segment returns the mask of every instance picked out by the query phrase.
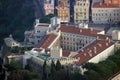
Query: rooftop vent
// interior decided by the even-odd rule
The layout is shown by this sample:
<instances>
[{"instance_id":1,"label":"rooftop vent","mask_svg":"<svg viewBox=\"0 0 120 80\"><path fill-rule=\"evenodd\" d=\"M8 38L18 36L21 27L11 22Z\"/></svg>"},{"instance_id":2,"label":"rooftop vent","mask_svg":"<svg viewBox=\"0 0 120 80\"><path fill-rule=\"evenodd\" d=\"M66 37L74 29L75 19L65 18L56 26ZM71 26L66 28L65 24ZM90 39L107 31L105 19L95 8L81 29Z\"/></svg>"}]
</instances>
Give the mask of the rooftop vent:
<instances>
[{"instance_id":1,"label":"rooftop vent","mask_svg":"<svg viewBox=\"0 0 120 80\"><path fill-rule=\"evenodd\" d=\"M93 31L93 28L90 28L91 31Z\"/></svg>"},{"instance_id":2,"label":"rooftop vent","mask_svg":"<svg viewBox=\"0 0 120 80\"><path fill-rule=\"evenodd\" d=\"M102 47L102 44L98 43L98 46L101 47Z\"/></svg>"},{"instance_id":3,"label":"rooftop vent","mask_svg":"<svg viewBox=\"0 0 120 80\"><path fill-rule=\"evenodd\" d=\"M86 56L86 53L84 53L84 56Z\"/></svg>"},{"instance_id":4,"label":"rooftop vent","mask_svg":"<svg viewBox=\"0 0 120 80\"><path fill-rule=\"evenodd\" d=\"M80 33L82 33L82 29L80 29Z\"/></svg>"},{"instance_id":5,"label":"rooftop vent","mask_svg":"<svg viewBox=\"0 0 120 80\"><path fill-rule=\"evenodd\" d=\"M80 60L80 57L76 58L79 60Z\"/></svg>"},{"instance_id":6,"label":"rooftop vent","mask_svg":"<svg viewBox=\"0 0 120 80\"><path fill-rule=\"evenodd\" d=\"M100 7L102 4L102 2L100 2Z\"/></svg>"},{"instance_id":7,"label":"rooftop vent","mask_svg":"<svg viewBox=\"0 0 120 80\"><path fill-rule=\"evenodd\" d=\"M108 46L108 43L106 43L106 46Z\"/></svg>"},{"instance_id":8,"label":"rooftop vent","mask_svg":"<svg viewBox=\"0 0 120 80\"><path fill-rule=\"evenodd\" d=\"M84 52L83 48L81 51Z\"/></svg>"},{"instance_id":9,"label":"rooftop vent","mask_svg":"<svg viewBox=\"0 0 120 80\"><path fill-rule=\"evenodd\" d=\"M91 58L92 56L92 54L90 53L88 53Z\"/></svg>"}]
</instances>

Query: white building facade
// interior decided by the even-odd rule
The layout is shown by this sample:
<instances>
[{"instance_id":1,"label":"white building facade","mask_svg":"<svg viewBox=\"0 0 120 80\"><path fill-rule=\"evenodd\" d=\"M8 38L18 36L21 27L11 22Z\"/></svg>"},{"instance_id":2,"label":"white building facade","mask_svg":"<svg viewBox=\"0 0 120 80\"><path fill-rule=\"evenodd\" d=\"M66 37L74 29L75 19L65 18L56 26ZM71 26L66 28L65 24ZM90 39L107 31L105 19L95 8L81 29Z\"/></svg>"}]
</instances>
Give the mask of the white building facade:
<instances>
[{"instance_id":1,"label":"white building facade","mask_svg":"<svg viewBox=\"0 0 120 80\"><path fill-rule=\"evenodd\" d=\"M120 20L119 16L120 18L120 6L118 5L110 4L98 3L94 3L93 7L92 8L92 19L93 23L98 24L115 24L119 22Z\"/></svg>"}]
</instances>

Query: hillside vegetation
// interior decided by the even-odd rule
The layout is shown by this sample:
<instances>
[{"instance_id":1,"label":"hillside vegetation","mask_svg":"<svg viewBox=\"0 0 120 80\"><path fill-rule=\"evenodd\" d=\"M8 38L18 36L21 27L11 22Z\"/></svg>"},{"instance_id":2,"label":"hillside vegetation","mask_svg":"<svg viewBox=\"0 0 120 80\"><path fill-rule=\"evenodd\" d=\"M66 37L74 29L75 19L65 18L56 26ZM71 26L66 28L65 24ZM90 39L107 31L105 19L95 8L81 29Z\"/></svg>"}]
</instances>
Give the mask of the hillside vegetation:
<instances>
[{"instance_id":1,"label":"hillside vegetation","mask_svg":"<svg viewBox=\"0 0 120 80\"><path fill-rule=\"evenodd\" d=\"M33 0L0 0L0 46L2 45L3 41L4 38L8 36L10 35L8 34L12 34L14 38L18 39L18 41L22 41L24 36L24 31L28 29L31 29L32 28L35 17L34 12L35 4L34 6Z\"/></svg>"}]
</instances>

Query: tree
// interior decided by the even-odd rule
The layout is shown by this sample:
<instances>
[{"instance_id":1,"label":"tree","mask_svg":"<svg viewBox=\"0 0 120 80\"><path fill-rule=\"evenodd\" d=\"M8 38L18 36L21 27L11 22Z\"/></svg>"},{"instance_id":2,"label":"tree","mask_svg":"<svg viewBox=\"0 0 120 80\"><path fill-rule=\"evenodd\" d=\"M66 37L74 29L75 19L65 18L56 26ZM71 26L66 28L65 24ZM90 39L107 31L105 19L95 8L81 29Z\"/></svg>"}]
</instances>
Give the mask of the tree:
<instances>
[{"instance_id":1,"label":"tree","mask_svg":"<svg viewBox=\"0 0 120 80\"><path fill-rule=\"evenodd\" d=\"M90 71L85 72L85 75L83 75L85 79L86 80L105 80L99 73L93 70L88 70ZM81 78L81 80L82 80L82 79Z\"/></svg>"},{"instance_id":2,"label":"tree","mask_svg":"<svg viewBox=\"0 0 120 80\"><path fill-rule=\"evenodd\" d=\"M56 71L54 61L52 59L51 66L51 75L50 75L53 80L55 80L55 75Z\"/></svg>"},{"instance_id":3,"label":"tree","mask_svg":"<svg viewBox=\"0 0 120 80\"><path fill-rule=\"evenodd\" d=\"M10 64L5 65L8 69L8 71L13 71L19 69L19 70L23 68L22 67L19 63L15 62L11 62Z\"/></svg>"},{"instance_id":4,"label":"tree","mask_svg":"<svg viewBox=\"0 0 120 80\"><path fill-rule=\"evenodd\" d=\"M41 22L39 23L50 23L50 19L54 16L53 14L49 14L47 15L39 21Z\"/></svg>"},{"instance_id":5,"label":"tree","mask_svg":"<svg viewBox=\"0 0 120 80\"><path fill-rule=\"evenodd\" d=\"M0 74L2 72L3 68L2 69L3 61L0 57Z\"/></svg>"},{"instance_id":6,"label":"tree","mask_svg":"<svg viewBox=\"0 0 120 80\"><path fill-rule=\"evenodd\" d=\"M56 67L56 71L58 71L62 68L61 64L59 60L57 60Z\"/></svg>"},{"instance_id":7,"label":"tree","mask_svg":"<svg viewBox=\"0 0 120 80\"><path fill-rule=\"evenodd\" d=\"M14 46L16 47L12 47L11 50L12 53L18 53L20 49L18 46Z\"/></svg>"},{"instance_id":8,"label":"tree","mask_svg":"<svg viewBox=\"0 0 120 80\"><path fill-rule=\"evenodd\" d=\"M4 38L8 36L9 34L13 34L13 35L16 39L21 41L21 40L23 41L24 36L24 32L26 29L30 29L32 28L35 17L35 8L34 4L35 5L33 1L35 0L13 0L15 1L11 0L0 0L0 47L3 43L4 42Z\"/></svg>"},{"instance_id":9,"label":"tree","mask_svg":"<svg viewBox=\"0 0 120 80\"><path fill-rule=\"evenodd\" d=\"M30 70L28 71L33 71L30 65L28 63L25 67L25 69Z\"/></svg>"},{"instance_id":10,"label":"tree","mask_svg":"<svg viewBox=\"0 0 120 80\"><path fill-rule=\"evenodd\" d=\"M46 66L46 61L45 59L43 66L43 80L46 80L47 79L47 75Z\"/></svg>"}]
</instances>

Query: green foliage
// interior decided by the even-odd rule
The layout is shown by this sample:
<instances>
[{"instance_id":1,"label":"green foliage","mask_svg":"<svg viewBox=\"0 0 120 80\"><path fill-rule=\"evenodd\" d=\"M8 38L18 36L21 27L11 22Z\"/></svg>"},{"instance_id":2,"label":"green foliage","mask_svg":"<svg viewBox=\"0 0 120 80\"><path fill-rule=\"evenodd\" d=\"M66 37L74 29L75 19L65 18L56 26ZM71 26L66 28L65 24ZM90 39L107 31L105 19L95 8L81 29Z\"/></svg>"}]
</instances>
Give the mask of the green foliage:
<instances>
[{"instance_id":1,"label":"green foliage","mask_svg":"<svg viewBox=\"0 0 120 80\"><path fill-rule=\"evenodd\" d=\"M11 34L17 39L18 39L20 42L22 38L23 41L24 36L24 32L26 29L30 29L32 28L35 17L34 12L35 12L33 0L0 0L0 37L1 41L0 42L0 47L3 42L3 39L9 35L10 34Z\"/></svg>"},{"instance_id":2,"label":"green foliage","mask_svg":"<svg viewBox=\"0 0 120 80\"><path fill-rule=\"evenodd\" d=\"M50 23L50 19L54 16L53 14L49 14L47 15L39 21L42 23Z\"/></svg>"},{"instance_id":3,"label":"green foliage","mask_svg":"<svg viewBox=\"0 0 120 80\"><path fill-rule=\"evenodd\" d=\"M39 79L40 80L40 78L37 74L33 72L29 72L28 70L15 70L11 72L8 78L8 80L30 80L37 79L35 80Z\"/></svg>"},{"instance_id":4,"label":"green foliage","mask_svg":"<svg viewBox=\"0 0 120 80\"><path fill-rule=\"evenodd\" d=\"M25 67L26 70L33 71L30 65L28 63Z\"/></svg>"},{"instance_id":5,"label":"green foliage","mask_svg":"<svg viewBox=\"0 0 120 80\"><path fill-rule=\"evenodd\" d=\"M55 80L55 75L56 71L54 61L52 59L51 66L51 76L49 76L53 78L53 80Z\"/></svg>"},{"instance_id":6,"label":"green foliage","mask_svg":"<svg viewBox=\"0 0 120 80\"><path fill-rule=\"evenodd\" d=\"M11 52L14 53L23 53L27 50L31 50L31 47L25 48L27 47L21 47L15 46L11 48Z\"/></svg>"},{"instance_id":7,"label":"green foliage","mask_svg":"<svg viewBox=\"0 0 120 80\"><path fill-rule=\"evenodd\" d=\"M8 69L8 71L12 71L20 69L22 69L22 67L19 63L15 62L11 62L11 63L6 65L6 66Z\"/></svg>"},{"instance_id":8,"label":"green foliage","mask_svg":"<svg viewBox=\"0 0 120 80\"><path fill-rule=\"evenodd\" d=\"M47 78L47 73L48 75L47 71L47 68L46 61L45 59L43 66L43 80L46 80Z\"/></svg>"},{"instance_id":9,"label":"green foliage","mask_svg":"<svg viewBox=\"0 0 120 80\"><path fill-rule=\"evenodd\" d=\"M62 68L61 64L59 60L57 60L56 67L56 71L58 71Z\"/></svg>"},{"instance_id":10,"label":"green foliage","mask_svg":"<svg viewBox=\"0 0 120 80\"><path fill-rule=\"evenodd\" d=\"M119 71L120 71L120 50L118 50L115 54L110 56L111 57L107 57L109 58L97 64L89 63L87 63L82 67L88 69L87 73L86 71L84 76L86 77L86 80L97 80L95 79L100 80L106 80L111 76Z\"/></svg>"},{"instance_id":11,"label":"green foliage","mask_svg":"<svg viewBox=\"0 0 120 80\"><path fill-rule=\"evenodd\" d=\"M20 49L18 46L14 46L16 47L12 47L11 50L12 53L18 53Z\"/></svg>"},{"instance_id":12,"label":"green foliage","mask_svg":"<svg viewBox=\"0 0 120 80\"><path fill-rule=\"evenodd\" d=\"M78 72L74 72L76 73L70 73L70 80L85 80L82 75Z\"/></svg>"}]
</instances>

